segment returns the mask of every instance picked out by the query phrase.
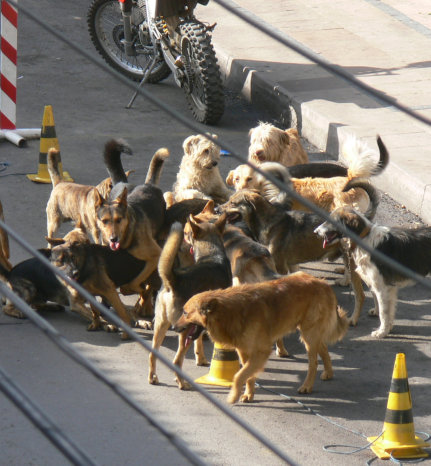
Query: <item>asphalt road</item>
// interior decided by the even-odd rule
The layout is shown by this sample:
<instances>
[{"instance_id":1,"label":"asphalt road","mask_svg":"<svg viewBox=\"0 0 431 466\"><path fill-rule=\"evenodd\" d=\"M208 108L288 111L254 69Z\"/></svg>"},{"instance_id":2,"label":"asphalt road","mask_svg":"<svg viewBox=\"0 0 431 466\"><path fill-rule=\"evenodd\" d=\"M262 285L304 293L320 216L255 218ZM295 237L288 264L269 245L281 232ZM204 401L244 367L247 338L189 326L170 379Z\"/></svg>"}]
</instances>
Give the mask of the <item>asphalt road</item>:
<instances>
[{"instance_id":1,"label":"asphalt road","mask_svg":"<svg viewBox=\"0 0 431 466\"><path fill-rule=\"evenodd\" d=\"M430 388L431 328L429 292L417 286L401 291L395 328L392 335L383 341L375 341L369 335L378 323L363 312L357 327L350 330L344 340L330 348L336 377L330 382L316 381L313 394L300 397L295 393L306 372L306 353L296 334L286 338L286 344L293 357L284 361L272 355L260 380L253 405L235 405L232 410L257 429L299 464L362 464L374 456L368 449L349 456L331 454L322 450L323 445L366 445L366 436L379 434L382 429L395 355L400 352L406 354L416 431L431 432ZM95 184L107 175L102 160L103 145L110 137L124 137L134 149L133 157L124 157L125 168L135 170L132 181L143 181L151 155L161 146L169 147L171 156L163 171L161 187L168 190L173 183L182 153L181 143L192 132L140 96L131 110L124 109L133 92L22 15L19 19L17 124L21 129L41 126L44 105L52 105L64 169L79 183ZM19 321L0 314L0 365L96 463L105 465L182 464L187 463L170 444L142 418L102 384L70 360L28 321ZM282 462L212 407L195 392L182 392L177 389L170 372L159 364L160 387L147 384L147 353L136 342L121 342L118 334L86 333L84 320L68 312L41 314L79 351L126 391L170 431L182 438L209 465L274 465ZM25 175L38 170L39 141L29 141L26 147L18 148L6 142L0 143L0 160L10 164L1 174L0 195L7 223L35 247L44 247L46 227L45 208L51 186L31 183ZM0 395L0 465L59 465L68 463L4 396ZM61 2L41 0L35 9L34 1L20 0L20 6L27 7L76 44L96 56L87 34L85 17L89 1ZM249 129L259 121L272 117L258 112L233 93L227 93L227 110L218 127L204 129L216 133L242 156L246 156ZM384 195L377 219L384 224L414 224L418 219ZM150 88L152 93L184 114L189 115L182 91L169 79ZM333 264L308 264L303 269L332 280L336 277ZM354 307L351 289L335 287L340 303L349 311ZM190 353L183 368L194 377L202 376L209 369L196 367ZM163 346L164 354L171 358L176 350L176 335L169 333ZM16 263L29 256L11 239L12 262ZM225 156L220 167L224 175L238 163L230 156ZM215 387L208 389L219 399L225 401L227 389ZM326 156L308 146L313 160L325 160ZM138 330L149 343L152 337L151 331ZM208 359L212 352L212 345L208 340L205 344ZM365 308L372 307L368 293Z\"/></svg>"}]
</instances>

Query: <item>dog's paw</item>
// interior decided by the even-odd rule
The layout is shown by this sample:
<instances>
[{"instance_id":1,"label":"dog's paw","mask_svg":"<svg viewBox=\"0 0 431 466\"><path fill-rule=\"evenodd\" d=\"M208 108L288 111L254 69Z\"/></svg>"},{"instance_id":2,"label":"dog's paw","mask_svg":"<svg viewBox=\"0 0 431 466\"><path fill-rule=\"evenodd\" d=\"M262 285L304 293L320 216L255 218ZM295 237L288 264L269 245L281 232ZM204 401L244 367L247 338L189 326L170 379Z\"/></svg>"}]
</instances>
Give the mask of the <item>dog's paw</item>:
<instances>
[{"instance_id":1,"label":"dog's paw","mask_svg":"<svg viewBox=\"0 0 431 466\"><path fill-rule=\"evenodd\" d=\"M196 365L199 366L209 366L210 364L206 358L204 355L204 357L200 356L197 356L196 359Z\"/></svg>"},{"instance_id":2,"label":"dog's paw","mask_svg":"<svg viewBox=\"0 0 431 466\"><path fill-rule=\"evenodd\" d=\"M298 389L298 393L303 394L308 394L312 392L312 387L308 387L308 386L303 385Z\"/></svg>"},{"instance_id":3,"label":"dog's paw","mask_svg":"<svg viewBox=\"0 0 431 466\"><path fill-rule=\"evenodd\" d=\"M276 355L281 358L288 358L290 356L288 351L284 348L277 348L276 351Z\"/></svg>"},{"instance_id":4,"label":"dog's paw","mask_svg":"<svg viewBox=\"0 0 431 466\"><path fill-rule=\"evenodd\" d=\"M192 387L190 383L185 380L178 377L176 377L176 381L180 390L190 390Z\"/></svg>"},{"instance_id":5,"label":"dog's paw","mask_svg":"<svg viewBox=\"0 0 431 466\"><path fill-rule=\"evenodd\" d=\"M8 315L8 316L20 319L25 319L26 317L20 310L16 308L11 304L5 304L7 305L3 306L3 310L4 314Z\"/></svg>"},{"instance_id":6,"label":"dog's paw","mask_svg":"<svg viewBox=\"0 0 431 466\"><path fill-rule=\"evenodd\" d=\"M332 371L328 371L324 370L321 375L320 378L322 380L329 380L333 378L333 373Z\"/></svg>"},{"instance_id":7,"label":"dog's paw","mask_svg":"<svg viewBox=\"0 0 431 466\"><path fill-rule=\"evenodd\" d=\"M108 332L109 333L114 333L118 332L118 327L112 324L104 323L102 326L104 331Z\"/></svg>"},{"instance_id":8,"label":"dog's paw","mask_svg":"<svg viewBox=\"0 0 431 466\"><path fill-rule=\"evenodd\" d=\"M358 319L359 318L351 316L353 317L348 318L348 322L350 326L357 326L358 320Z\"/></svg>"},{"instance_id":9,"label":"dog's paw","mask_svg":"<svg viewBox=\"0 0 431 466\"><path fill-rule=\"evenodd\" d=\"M234 392L235 393L230 392L227 398L227 402L230 404L234 404L239 400L239 396L238 394Z\"/></svg>"},{"instance_id":10,"label":"dog's paw","mask_svg":"<svg viewBox=\"0 0 431 466\"><path fill-rule=\"evenodd\" d=\"M100 327L100 323L93 323L95 322L91 323L87 328L87 331L96 331L100 330L101 326Z\"/></svg>"},{"instance_id":11,"label":"dog's paw","mask_svg":"<svg viewBox=\"0 0 431 466\"><path fill-rule=\"evenodd\" d=\"M381 339L387 336L389 332L389 331L384 330L379 328L371 333L371 337L379 339Z\"/></svg>"},{"instance_id":12,"label":"dog's paw","mask_svg":"<svg viewBox=\"0 0 431 466\"><path fill-rule=\"evenodd\" d=\"M139 328L147 330L153 330L154 327L153 322L154 321L141 320L137 320L136 324L135 325L136 328Z\"/></svg>"},{"instance_id":13,"label":"dog's paw","mask_svg":"<svg viewBox=\"0 0 431 466\"><path fill-rule=\"evenodd\" d=\"M159 380L156 374L154 373L150 373L148 379L149 384L156 385L160 384L159 383Z\"/></svg>"},{"instance_id":14,"label":"dog's paw","mask_svg":"<svg viewBox=\"0 0 431 466\"><path fill-rule=\"evenodd\" d=\"M120 335L121 340L126 341L131 339L129 334L127 332L123 331L122 332L121 330Z\"/></svg>"},{"instance_id":15,"label":"dog's paw","mask_svg":"<svg viewBox=\"0 0 431 466\"><path fill-rule=\"evenodd\" d=\"M248 403L252 402L254 398L254 394L246 393L244 393L240 398L240 402L247 403Z\"/></svg>"}]
</instances>

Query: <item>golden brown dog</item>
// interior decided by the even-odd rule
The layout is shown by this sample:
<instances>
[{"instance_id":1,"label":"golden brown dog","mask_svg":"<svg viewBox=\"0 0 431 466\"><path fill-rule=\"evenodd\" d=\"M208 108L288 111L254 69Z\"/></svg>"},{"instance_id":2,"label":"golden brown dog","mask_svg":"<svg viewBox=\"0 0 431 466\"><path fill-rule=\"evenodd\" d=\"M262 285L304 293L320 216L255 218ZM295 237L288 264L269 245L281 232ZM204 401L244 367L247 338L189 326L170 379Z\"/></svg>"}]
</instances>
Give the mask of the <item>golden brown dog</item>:
<instances>
[{"instance_id":1,"label":"golden brown dog","mask_svg":"<svg viewBox=\"0 0 431 466\"><path fill-rule=\"evenodd\" d=\"M282 130L269 123L260 122L257 127L251 129L249 133L250 139L249 151L248 156L249 160L258 165L264 162L271 161L278 162L286 166L308 163L308 155L303 147L297 130L293 128Z\"/></svg>"},{"instance_id":2,"label":"golden brown dog","mask_svg":"<svg viewBox=\"0 0 431 466\"><path fill-rule=\"evenodd\" d=\"M0 227L0 264L7 270L12 270L12 265L9 260L10 252L8 236L6 231ZM0 219L4 222L3 206L0 201Z\"/></svg>"},{"instance_id":3,"label":"golden brown dog","mask_svg":"<svg viewBox=\"0 0 431 466\"><path fill-rule=\"evenodd\" d=\"M280 277L276 270L274 260L266 247L250 238L244 231L248 231L247 226L243 222L241 226L228 224L225 227L223 234L223 242L227 256L231 264L232 278L232 285L236 286L247 283L257 283L268 280L272 280ZM214 212L214 202L209 200L202 212L194 216L195 221L204 222L214 222L219 218ZM284 345L283 338L276 341L276 349L278 357L288 357L289 354ZM190 233L190 225L186 224L184 232L186 240Z\"/></svg>"},{"instance_id":4,"label":"golden brown dog","mask_svg":"<svg viewBox=\"0 0 431 466\"><path fill-rule=\"evenodd\" d=\"M109 194L112 187L111 177L105 179L96 186L91 186L68 182L63 180L59 168L59 151L52 147L48 152L48 169L51 179L53 188L46 207L47 219L47 236L51 238L55 236L55 234L62 222L67 220L71 220L76 223L80 222L91 236L95 243L100 243L100 234L97 224L96 211L100 204L102 198L106 198ZM105 146L105 150L131 152L129 146L121 140L110 140Z\"/></svg>"},{"instance_id":5,"label":"golden brown dog","mask_svg":"<svg viewBox=\"0 0 431 466\"><path fill-rule=\"evenodd\" d=\"M228 397L228 403L234 403L239 400L250 403L253 399L256 376L262 370L271 353L274 341L298 329L307 352L309 364L306 379L298 390L299 393L311 393L316 375L319 354L325 367L320 379L327 380L332 378L333 371L327 345L342 339L349 327L344 311L338 306L335 294L330 286L324 281L302 272L297 273L271 281L254 284L247 284L220 290L204 292L194 296L185 304L183 314L176 324L176 331L183 331L185 327L195 324L206 328L212 340L218 343L236 347L243 367L235 374L232 388ZM246 384L245 393L241 396L242 386ZM190 333L191 338L196 337Z\"/></svg>"},{"instance_id":6,"label":"golden brown dog","mask_svg":"<svg viewBox=\"0 0 431 466\"><path fill-rule=\"evenodd\" d=\"M330 212L339 207L349 205L363 213L368 207L369 201L367 193L362 189L352 189L346 192L342 190L348 182L355 178L367 179L382 173L389 161L389 154L380 137L376 138L380 156L376 166L375 153L361 141L353 137L348 139L343 146L342 152L348 167L347 176L336 176L328 178L319 177L291 178L289 169L279 163L271 162L262 163L259 168L263 171L273 176L291 188L303 197L324 210ZM280 191L280 189L260 174L247 165L240 165L228 175L227 184L234 186L235 190L246 189L257 189L268 201L289 205L292 210L311 210L299 201Z\"/></svg>"}]
</instances>

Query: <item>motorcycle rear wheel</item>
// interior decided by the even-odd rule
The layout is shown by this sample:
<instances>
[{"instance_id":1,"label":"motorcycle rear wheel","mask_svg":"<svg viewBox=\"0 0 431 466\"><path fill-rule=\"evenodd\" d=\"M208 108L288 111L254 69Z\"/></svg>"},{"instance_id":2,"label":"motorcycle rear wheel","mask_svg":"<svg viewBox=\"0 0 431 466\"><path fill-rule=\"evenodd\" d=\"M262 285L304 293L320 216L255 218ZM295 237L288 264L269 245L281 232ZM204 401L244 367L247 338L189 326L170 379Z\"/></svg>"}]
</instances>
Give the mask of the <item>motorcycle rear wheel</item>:
<instances>
[{"instance_id":1,"label":"motorcycle rear wheel","mask_svg":"<svg viewBox=\"0 0 431 466\"><path fill-rule=\"evenodd\" d=\"M139 34L139 25L145 21L145 0L139 0L139 7L135 2L132 11L132 25L134 36L134 46L136 53L133 57L126 55L123 44L124 34L122 15L118 0L94 0L89 7L87 14L87 24L90 37L97 51L110 66L134 81L140 81L143 77L144 70L154 57L154 49L149 34ZM168 77L171 71L167 64L162 60L156 64L148 78L148 83L156 83Z\"/></svg>"},{"instance_id":2,"label":"motorcycle rear wheel","mask_svg":"<svg viewBox=\"0 0 431 466\"><path fill-rule=\"evenodd\" d=\"M185 61L185 67L186 79L183 87L189 107L197 121L206 124L212 125L218 123L224 112L224 92L222 83L220 70L210 36L208 34L205 25L196 20L191 20L182 23L178 26L181 37L181 51Z\"/></svg>"}]
</instances>

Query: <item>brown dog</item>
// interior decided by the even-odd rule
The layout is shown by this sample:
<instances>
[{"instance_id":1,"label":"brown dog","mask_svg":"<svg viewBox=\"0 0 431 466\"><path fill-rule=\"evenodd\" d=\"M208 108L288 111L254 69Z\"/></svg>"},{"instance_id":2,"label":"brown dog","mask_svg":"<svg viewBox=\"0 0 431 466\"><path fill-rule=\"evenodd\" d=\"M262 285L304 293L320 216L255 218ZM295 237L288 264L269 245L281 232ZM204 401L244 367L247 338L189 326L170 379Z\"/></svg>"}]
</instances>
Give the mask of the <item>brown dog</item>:
<instances>
[{"instance_id":1,"label":"brown dog","mask_svg":"<svg viewBox=\"0 0 431 466\"><path fill-rule=\"evenodd\" d=\"M307 352L309 361L306 379L298 390L299 393L311 393L316 375L318 363L317 356L320 355L324 365L324 370L321 376L322 380L332 379L333 371L327 345L342 339L349 327L344 311L338 306L335 294L330 286L324 281L302 272L297 273L271 281L254 284L247 284L220 290L204 292L194 296L185 304L183 314L176 324L177 331L183 331L185 327L195 324L206 328L212 340L218 343L236 347L243 367L235 374L232 388L228 397L228 402L233 404L237 401L248 402L253 401L256 376L263 368L271 353L274 341L298 329ZM241 396L242 386L246 384L245 393ZM189 338L196 337L190 333Z\"/></svg>"},{"instance_id":2,"label":"brown dog","mask_svg":"<svg viewBox=\"0 0 431 466\"><path fill-rule=\"evenodd\" d=\"M63 180L59 168L59 151L52 147L48 152L48 169L51 179L53 188L46 207L47 219L47 236L51 238L55 236L55 234L62 222L67 220L71 220L76 223L80 222L91 236L95 243L100 243L99 232L96 217L96 211L100 205L101 199L107 197L112 187L111 177L105 179L96 187L69 182ZM105 146L105 151L123 151L131 154L131 150L127 144L120 140L110 140Z\"/></svg>"}]
</instances>

